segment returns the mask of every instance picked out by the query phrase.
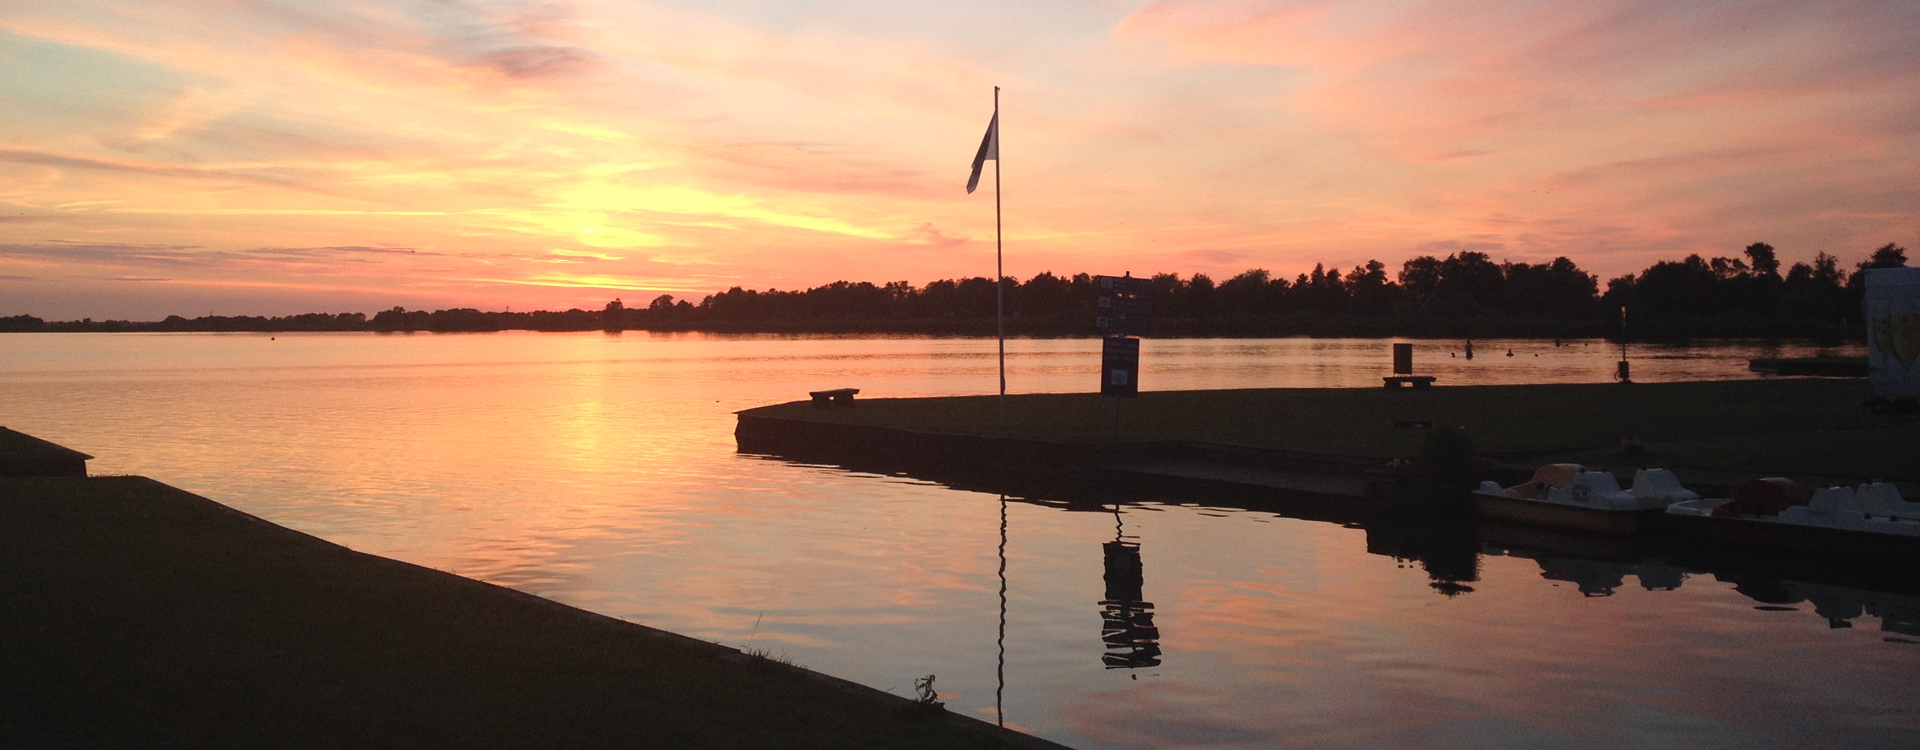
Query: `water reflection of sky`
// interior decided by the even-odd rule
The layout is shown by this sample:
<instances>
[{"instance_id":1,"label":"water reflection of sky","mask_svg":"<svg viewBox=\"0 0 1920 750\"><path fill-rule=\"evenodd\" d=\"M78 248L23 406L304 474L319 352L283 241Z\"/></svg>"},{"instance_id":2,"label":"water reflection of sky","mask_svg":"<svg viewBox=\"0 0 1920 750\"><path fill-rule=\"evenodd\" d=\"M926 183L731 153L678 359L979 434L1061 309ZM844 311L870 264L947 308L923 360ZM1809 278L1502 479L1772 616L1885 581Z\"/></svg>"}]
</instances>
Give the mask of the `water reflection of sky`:
<instances>
[{"instance_id":1,"label":"water reflection of sky","mask_svg":"<svg viewBox=\"0 0 1920 750\"><path fill-rule=\"evenodd\" d=\"M846 385L875 396L980 393L993 387L992 341L628 334L0 336L0 423L96 454L95 472L146 474L355 548L475 576L650 625L790 656L801 664L907 695L915 678L934 673L950 707L992 718L999 673L1001 503L996 495L734 454L731 411ZM1593 554L1572 556L1415 527L1352 528L1143 494L1103 508L1021 496L1006 503L1005 711L1009 724L1080 746L1798 747L1880 742L1920 732L1920 650L1914 598L1828 582L1812 583ZM1369 385L1389 364L1386 342L1334 340L1146 342L1147 388ZM1420 361L1448 383L1606 380L1617 352L1601 343L1480 342L1473 362L1446 355L1460 342L1421 342ZM1015 392L1091 390L1097 341L1019 339L1008 344ZM1811 354L1813 347L1724 346L1641 351L1634 370L1640 380L1747 376L1747 357Z\"/></svg>"}]
</instances>

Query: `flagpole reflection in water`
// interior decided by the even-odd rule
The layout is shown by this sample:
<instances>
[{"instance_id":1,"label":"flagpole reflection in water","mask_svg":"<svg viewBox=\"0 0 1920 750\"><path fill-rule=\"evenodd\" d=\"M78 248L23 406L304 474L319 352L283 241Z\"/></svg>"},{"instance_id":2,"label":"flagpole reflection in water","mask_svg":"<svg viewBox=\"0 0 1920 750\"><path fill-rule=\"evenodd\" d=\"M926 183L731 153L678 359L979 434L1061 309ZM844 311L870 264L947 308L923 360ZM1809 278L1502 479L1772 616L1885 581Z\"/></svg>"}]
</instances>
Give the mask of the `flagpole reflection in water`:
<instances>
[{"instance_id":1,"label":"flagpole reflection in water","mask_svg":"<svg viewBox=\"0 0 1920 750\"><path fill-rule=\"evenodd\" d=\"M996 673L995 707L997 724L1004 727L1003 695L1005 683L1004 671L1005 663L1005 645L1007 610L1007 580L1006 575L1007 563L1006 552L1008 533L1008 518L1007 499L1005 494L1001 494L999 498L1000 506L1000 533L998 553L999 557L999 617L997 642L998 654Z\"/></svg>"}]
</instances>

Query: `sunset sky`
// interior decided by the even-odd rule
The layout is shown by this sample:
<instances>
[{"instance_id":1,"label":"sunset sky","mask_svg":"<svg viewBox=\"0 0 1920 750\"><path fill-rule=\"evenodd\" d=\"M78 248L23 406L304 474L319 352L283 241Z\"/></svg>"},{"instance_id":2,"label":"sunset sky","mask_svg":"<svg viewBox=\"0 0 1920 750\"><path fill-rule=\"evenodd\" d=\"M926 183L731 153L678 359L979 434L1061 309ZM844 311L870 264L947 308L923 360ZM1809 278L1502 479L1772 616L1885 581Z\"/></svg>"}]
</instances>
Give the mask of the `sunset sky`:
<instances>
[{"instance_id":1,"label":"sunset sky","mask_svg":"<svg viewBox=\"0 0 1920 750\"><path fill-rule=\"evenodd\" d=\"M0 20L0 313L57 318L368 311L392 307L562 308L702 295L731 286L801 288L841 279L924 282L993 273L993 191L963 192L969 164L1001 85L1007 272L1235 273L1259 266L1287 276L1312 268L1474 249L1519 262L1566 255L1606 277L1690 253L1733 255L1751 241L1771 242L1789 264L1828 251L1850 265L1887 241L1920 248L1920 2L1217 0L946 3L584 0L192 1L7 0Z\"/></svg>"}]
</instances>

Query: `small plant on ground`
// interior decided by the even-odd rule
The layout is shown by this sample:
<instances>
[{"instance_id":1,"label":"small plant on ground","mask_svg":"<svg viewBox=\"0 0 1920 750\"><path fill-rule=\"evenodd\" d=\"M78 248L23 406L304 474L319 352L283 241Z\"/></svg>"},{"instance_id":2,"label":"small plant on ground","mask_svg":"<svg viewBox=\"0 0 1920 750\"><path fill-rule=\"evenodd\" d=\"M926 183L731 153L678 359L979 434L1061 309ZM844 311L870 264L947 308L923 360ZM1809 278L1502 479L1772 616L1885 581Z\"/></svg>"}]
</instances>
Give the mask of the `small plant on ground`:
<instances>
[{"instance_id":1,"label":"small plant on ground","mask_svg":"<svg viewBox=\"0 0 1920 750\"><path fill-rule=\"evenodd\" d=\"M754 647L753 643L765 612L761 612L757 617L746 644L741 647L741 652L752 659L762 662L778 664L790 667L798 667L791 657L783 652L777 655L767 648Z\"/></svg>"},{"instance_id":2,"label":"small plant on ground","mask_svg":"<svg viewBox=\"0 0 1920 750\"><path fill-rule=\"evenodd\" d=\"M914 685L917 695L915 702L919 709L929 712L938 712L944 710L944 703L937 700L938 694L934 687L935 675L929 674L924 678L914 679Z\"/></svg>"},{"instance_id":3,"label":"small plant on ground","mask_svg":"<svg viewBox=\"0 0 1920 750\"><path fill-rule=\"evenodd\" d=\"M791 667L796 665L791 656L784 653L776 654L765 648L752 648L744 651L745 655L755 659Z\"/></svg>"}]
</instances>

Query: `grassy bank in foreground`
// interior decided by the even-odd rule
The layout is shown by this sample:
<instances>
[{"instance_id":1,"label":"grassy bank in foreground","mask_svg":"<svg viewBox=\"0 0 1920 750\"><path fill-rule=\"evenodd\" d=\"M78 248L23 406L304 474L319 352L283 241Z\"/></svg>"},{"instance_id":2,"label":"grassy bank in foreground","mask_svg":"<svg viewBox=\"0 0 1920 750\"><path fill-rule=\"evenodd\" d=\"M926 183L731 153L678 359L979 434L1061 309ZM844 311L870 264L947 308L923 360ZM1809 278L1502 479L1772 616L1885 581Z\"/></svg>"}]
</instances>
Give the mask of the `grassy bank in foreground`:
<instances>
[{"instance_id":1,"label":"grassy bank in foreground","mask_svg":"<svg viewBox=\"0 0 1920 750\"><path fill-rule=\"evenodd\" d=\"M914 706L859 686L480 582L364 554L261 521L197 496L137 476L83 479L0 479L0 715L0 747L426 747L925 748L1059 747Z\"/></svg>"},{"instance_id":2,"label":"grassy bank in foreground","mask_svg":"<svg viewBox=\"0 0 1920 750\"><path fill-rule=\"evenodd\" d=\"M1920 479L1911 420L1866 416L1858 404L1867 393L1865 381L1834 379L1777 379L1771 380L1646 384L1580 384L1436 387L1432 389L1282 389L1152 392L1119 403L1119 432L1115 432L1115 400L1092 394L1045 394L1010 396L1006 428L998 427L995 397L865 399L852 409L815 409L800 401L752 410L755 415L879 426L938 433L997 434L1069 443L1195 440L1287 450L1387 458L1416 455L1426 432L1395 425L1412 419L1463 426L1481 452L1612 459L1623 438L1648 443L1648 453L1615 461L1774 473Z\"/></svg>"}]
</instances>

